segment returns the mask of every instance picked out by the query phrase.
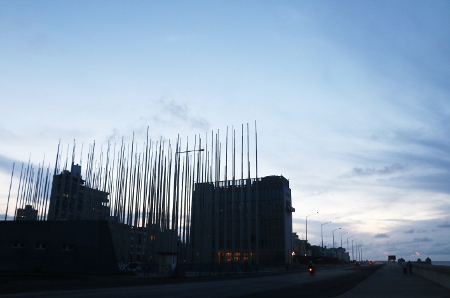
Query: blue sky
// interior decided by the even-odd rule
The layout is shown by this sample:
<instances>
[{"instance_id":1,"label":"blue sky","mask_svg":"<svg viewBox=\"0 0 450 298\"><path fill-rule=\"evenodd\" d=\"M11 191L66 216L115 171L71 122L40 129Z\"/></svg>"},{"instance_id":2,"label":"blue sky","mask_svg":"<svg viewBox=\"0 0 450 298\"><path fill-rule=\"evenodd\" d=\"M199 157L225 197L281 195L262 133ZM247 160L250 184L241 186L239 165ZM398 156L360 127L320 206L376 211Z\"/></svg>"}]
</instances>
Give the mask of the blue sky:
<instances>
[{"instance_id":1,"label":"blue sky","mask_svg":"<svg viewBox=\"0 0 450 298\"><path fill-rule=\"evenodd\" d=\"M364 242L364 257L382 260L390 253L412 260L429 257L433 260L450 260L450 3L446 1L110 1L7 1L0 1L0 184L0 214L4 213L12 162L28 162L29 155L36 165L44 159L53 162L59 139L64 144L81 143L85 144L119 142L123 136L129 142L133 133L144 142L147 126L153 138L175 139L178 134L189 137L256 121L258 128L258 170L260 176L281 174L289 179L295 208L294 230L304 239L306 215L316 212L320 213L308 218L308 240L313 244L320 244L320 224L333 221L323 227L325 244L332 246L331 231L340 227L342 232L334 235L337 242L350 236Z\"/></svg>"}]
</instances>

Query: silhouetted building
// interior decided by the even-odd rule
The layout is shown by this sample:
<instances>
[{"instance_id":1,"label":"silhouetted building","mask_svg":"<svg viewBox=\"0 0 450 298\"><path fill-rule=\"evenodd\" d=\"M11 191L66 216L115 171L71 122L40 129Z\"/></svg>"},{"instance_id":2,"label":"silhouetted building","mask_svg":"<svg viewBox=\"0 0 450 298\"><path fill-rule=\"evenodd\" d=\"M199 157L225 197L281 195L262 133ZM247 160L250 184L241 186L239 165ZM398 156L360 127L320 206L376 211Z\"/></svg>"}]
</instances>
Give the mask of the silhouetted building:
<instances>
[{"instance_id":1,"label":"silhouetted building","mask_svg":"<svg viewBox=\"0 0 450 298\"><path fill-rule=\"evenodd\" d=\"M108 219L110 210L109 206L108 193L100 190L85 186L85 180L82 179L81 172L81 166L72 164L71 171L64 170L61 174L54 175L52 185L48 214L48 220L104 220Z\"/></svg>"},{"instance_id":2,"label":"silhouetted building","mask_svg":"<svg viewBox=\"0 0 450 298\"><path fill-rule=\"evenodd\" d=\"M1 258L0 271L40 272L67 273L110 274L118 274L118 267L110 231L107 221L0 221L0 254Z\"/></svg>"},{"instance_id":3,"label":"silhouetted building","mask_svg":"<svg viewBox=\"0 0 450 298\"><path fill-rule=\"evenodd\" d=\"M291 193L288 180L281 176L269 176L256 179L233 180L211 183L197 183L193 192L191 234L190 242L192 246L192 262L199 263L247 262L251 264L285 264L290 262L292 251L292 214L295 210L291 203Z\"/></svg>"},{"instance_id":4,"label":"silhouetted building","mask_svg":"<svg viewBox=\"0 0 450 298\"><path fill-rule=\"evenodd\" d=\"M31 205L26 205L24 209L19 208L17 209L16 220L18 221L22 221L29 220L33 221L37 220L37 218L38 210L34 209Z\"/></svg>"},{"instance_id":5,"label":"silhouetted building","mask_svg":"<svg viewBox=\"0 0 450 298\"><path fill-rule=\"evenodd\" d=\"M292 246L293 246L292 250L295 254L296 255L306 256L307 252L307 241L305 240L301 240L297 234L298 233L292 233Z\"/></svg>"}]
</instances>

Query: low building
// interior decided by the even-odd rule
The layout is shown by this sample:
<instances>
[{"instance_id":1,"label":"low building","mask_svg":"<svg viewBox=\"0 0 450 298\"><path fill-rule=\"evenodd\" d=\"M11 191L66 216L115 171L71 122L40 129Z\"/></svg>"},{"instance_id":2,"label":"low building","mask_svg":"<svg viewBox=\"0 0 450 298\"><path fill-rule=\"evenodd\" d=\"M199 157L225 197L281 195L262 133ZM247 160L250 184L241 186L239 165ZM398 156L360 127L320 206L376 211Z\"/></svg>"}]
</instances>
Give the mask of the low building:
<instances>
[{"instance_id":1,"label":"low building","mask_svg":"<svg viewBox=\"0 0 450 298\"><path fill-rule=\"evenodd\" d=\"M299 239L297 233L292 233L293 248L294 255L307 256L307 248L306 250L307 244L307 242L308 241Z\"/></svg>"},{"instance_id":2,"label":"low building","mask_svg":"<svg viewBox=\"0 0 450 298\"><path fill-rule=\"evenodd\" d=\"M40 272L61 273L104 274L118 274L118 266L113 247L112 238L107 221L0 221L0 254L2 258L0 265L0 271Z\"/></svg>"}]
</instances>

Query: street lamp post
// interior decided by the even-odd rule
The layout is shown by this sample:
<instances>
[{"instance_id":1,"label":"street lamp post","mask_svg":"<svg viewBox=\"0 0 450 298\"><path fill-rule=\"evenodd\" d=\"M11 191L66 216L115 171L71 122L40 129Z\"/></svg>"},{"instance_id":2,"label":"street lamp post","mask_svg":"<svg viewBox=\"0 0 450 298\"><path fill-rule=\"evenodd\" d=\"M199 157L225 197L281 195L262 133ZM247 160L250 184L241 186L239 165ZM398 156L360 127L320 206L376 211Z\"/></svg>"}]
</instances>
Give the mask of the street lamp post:
<instances>
[{"instance_id":1,"label":"street lamp post","mask_svg":"<svg viewBox=\"0 0 450 298\"><path fill-rule=\"evenodd\" d=\"M184 153L195 152L200 152L204 151L203 147L202 149L197 149L182 151L177 151L176 154Z\"/></svg>"},{"instance_id":2,"label":"street lamp post","mask_svg":"<svg viewBox=\"0 0 450 298\"><path fill-rule=\"evenodd\" d=\"M323 256L323 228L322 230L323 226L324 225L332 222L330 221L322 224L321 225L321 233L322 245L321 249L322 253Z\"/></svg>"},{"instance_id":3,"label":"street lamp post","mask_svg":"<svg viewBox=\"0 0 450 298\"><path fill-rule=\"evenodd\" d=\"M356 259L359 261L361 261L361 258L359 256L359 247L361 246L360 242L357 242L356 247Z\"/></svg>"},{"instance_id":4,"label":"street lamp post","mask_svg":"<svg viewBox=\"0 0 450 298\"><path fill-rule=\"evenodd\" d=\"M347 232L343 233L341 235L341 249L342 247L342 235L349 233Z\"/></svg>"},{"instance_id":5,"label":"street lamp post","mask_svg":"<svg viewBox=\"0 0 450 298\"><path fill-rule=\"evenodd\" d=\"M347 237L347 243L346 248L348 252L348 239L354 237L354 235L353 235L349 237Z\"/></svg>"},{"instance_id":6,"label":"street lamp post","mask_svg":"<svg viewBox=\"0 0 450 298\"><path fill-rule=\"evenodd\" d=\"M359 250L360 246L360 244L358 244L356 247L356 254L357 260L359 257L359 261L361 261ZM362 241L359 241L355 242L355 244L360 243L364 243Z\"/></svg>"},{"instance_id":7,"label":"street lamp post","mask_svg":"<svg viewBox=\"0 0 450 298\"><path fill-rule=\"evenodd\" d=\"M341 262L343 259L343 253L342 248L343 250L342 241L342 235L349 233L347 232L343 233L341 233L341 247L340 245L341 251Z\"/></svg>"},{"instance_id":8,"label":"street lamp post","mask_svg":"<svg viewBox=\"0 0 450 298\"><path fill-rule=\"evenodd\" d=\"M359 259L361 263L362 261L362 247L364 244L365 243L361 241L361 244L359 246Z\"/></svg>"},{"instance_id":9,"label":"street lamp post","mask_svg":"<svg viewBox=\"0 0 450 298\"><path fill-rule=\"evenodd\" d=\"M335 258L337 255L336 254L334 240L334 231L341 229L342 228L337 228L339 229L336 229L332 231L333 239L333 250L335 253Z\"/></svg>"},{"instance_id":10,"label":"street lamp post","mask_svg":"<svg viewBox=\"0 0 450 298\"><path fill-rule=\"evenodd\" d=\"M307 255L308 241L307 234L308 236L307 231L307 219L308 217L316 214L320 212L317 212L306 216L306 239L305 248L306 252L305 250L305 255Z\"/></svg>"},{"instance_id":11,"label":"street lamp post","mask_svg":"<svg viewBox=\"0 0 450 298\"><path fill-rule=\"evenodd\" d=\"M359 238L356 238L352 240L352 258L354 262L355 260L354 256L353 245L354 241L358 239Z\"/></svg>"}]
</instances>

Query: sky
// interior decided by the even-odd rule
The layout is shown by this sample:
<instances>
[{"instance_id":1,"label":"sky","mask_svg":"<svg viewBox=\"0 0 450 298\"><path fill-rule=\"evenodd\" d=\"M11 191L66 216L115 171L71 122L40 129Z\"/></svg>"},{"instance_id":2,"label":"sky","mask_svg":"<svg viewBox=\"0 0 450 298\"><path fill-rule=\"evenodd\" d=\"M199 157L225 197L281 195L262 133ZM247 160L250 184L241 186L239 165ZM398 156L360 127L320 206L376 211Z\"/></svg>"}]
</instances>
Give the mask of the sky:
<instances>
[{"instance_id":1,"label":"sky","mask_svg":"<svg viewBox=\"0 0 450 298\"><path fill-rule=\"evenodd\" d=\"M63 144L104 144L131 140L133 134L144 143L147 126L152 138L176 139L177 135L191 138L248 123L254 134L256 121L258 138L258 176L281 175L289 179L293 203L293 230L303 240L306 236L306 219L308 215L308 241L313 245L332 246L333 230L337 247L341 244L351 252L351 243L362 245L363 259L387 260L387 254L413 261L429 257L436 261L450 261L450 1L99 1L38 1L2 0L0 6L0 216L4 217L13 163L18 167L29 159L36 165L43 161L53 166L59 140ZM16 171L13 187L19 182Z\"/></svg>"}]
</instances>

